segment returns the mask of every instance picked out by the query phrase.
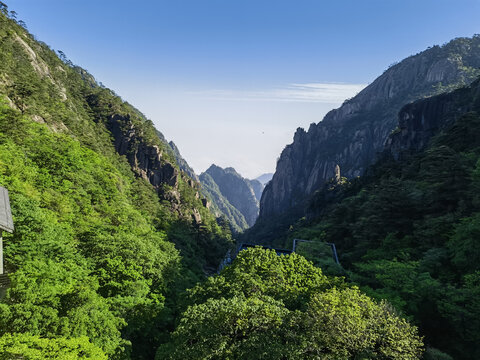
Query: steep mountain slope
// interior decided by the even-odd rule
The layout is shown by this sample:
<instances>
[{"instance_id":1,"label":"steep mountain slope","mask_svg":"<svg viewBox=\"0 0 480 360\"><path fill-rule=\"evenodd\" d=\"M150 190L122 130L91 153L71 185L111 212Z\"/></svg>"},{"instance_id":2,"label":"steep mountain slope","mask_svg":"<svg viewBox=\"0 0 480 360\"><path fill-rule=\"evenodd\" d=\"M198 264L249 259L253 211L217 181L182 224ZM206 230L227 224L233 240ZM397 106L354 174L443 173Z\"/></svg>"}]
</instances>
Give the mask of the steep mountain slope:
<instances>
[{"instance_id":1,"label":"steep mountain slope","mask_svg":"<svg viewBox=\"0 0 480 360\"><path fill-rule=\"evenodd\" d=\"M264 189L264 185L259 181L255 179L251 180L248 180L247 178L247 180L249 184L252 188L254 192L256 200L259 202L261 198L262 193Z\"/></svg>"},{"instance_id":2,"label":"steep mountain slope","mask_svg":"<svg viewBox=\"0 0 480 360\"><path fill-rule=\"evenodd\" d=\"M217 206L221 211L232 223L235 227L239 226L242 230L246 228L242 225L243 221L239 219L236 212L232 210L228 203L240 212L244 219L248 227L253 225L258 215L259 205L254 188L252 186L252 181L244 178L232 168L223 169L213 164L210 168L200 175L200 179L206 191L210 192L210 196L214 202L218 201ZM260 192L261 184L257 182L253 181L253 186L255 186L257 194ZM217 185L213 186L212 181Z\"/></svg>"},{"instance_id":3,"label":"steep mountain slope","mask_svg":"<svg viewBox=\"0 0 480 360\"><path fill-rule=\"evenodd\" d=\"M40 348L77 349L79 353L95 353L97 358L152 358L158 343L174 320L172 316L178 292L204 277L205 271L213 271L231 243L231 236L227 228L218 223L198 194L199 185L178 169L169 146L142 114L111 91L98 84L88 72L74 65L62 53L60 58L45 44L37 41L13 18L9 18L6 6L0 2L0 184L9 190L16 231L4 238L6 271L10 280L10 287L0 303L0 346L8 342L14 348L27 348L34 343Z\"/></svg>"},{"instance_id":4,"label":"steep mountain slope","mask_svg":"<svg viewBox=\"0 0 480 360\"><path fill-rule=\"evenodd\" d=\"M341 107L328 113L321 123L311 125L307 132L299 128L295 134L293 143L284 149L277 164L277 168L272 180L266 187L263 193L260 205L260 218L266 219L302 205L306 197L321 187L334 176L336 164L340 166L342 175L348 178L353 178L362 174L368 166L375 161L377 153L383 149L384 142L397 123L397 113L404 104L431 95L469 83L480 73L480 35L472 38L458 38L441 47L435 46L425 51L410 57L391 67L355 97L344 102Z\"/></svg>"},{"instance_id":5,"label":"steep mountain slope","mask_svg":"<svg viewBox=\"0 0 480 360\"><path fill-rule=\"evenodd\" d=\"M168 143L173 152L173 155L176 161L179 168L183 171L191 178L197 181L198 183L199 179L197 175L196 175L194 171L189 165L185 159L181 156L180 151L173 141L171 141Z\"/></svg>"},{"instance_id":6,"label":"steep mountain slope","mask_svg":"<svg viewBox=\"0 0 480 360\"><path fill-rule=\"evenodd\" d=\"M233 230L237 232L241 232L249 227L243 214L235 207L234 207L222 193L214 179L207 173L201 173L200 179L202 190L209 199L211 199L211 208L218 217L223 216L229 221Z\"/></svg>"},{"instance_id":7,"label":"steep mountain slope","mask_svg":"<svg viewBox=\"0 0 480 360\"><path fill-rule=\"evenodd\" d=\"M381 159L360 178L350 182L345 179L333 180L310 199L307 220L301 219L292 227L274 235L278 246L288 246L293 238L309 239L312 243L302 243L297 250L328 272L345 275L351 281L358 283L367 294L390 301L398 309L413 318L426 338L426 343L451 355L455 359L473 360L480 356L480 303L479 299L480 289L480 191L480 78L470 86L406 105L399 114L399 126L388 138ZM325 243L335 243L342 268L325 257Z\"/></svg>"}]
</instances>

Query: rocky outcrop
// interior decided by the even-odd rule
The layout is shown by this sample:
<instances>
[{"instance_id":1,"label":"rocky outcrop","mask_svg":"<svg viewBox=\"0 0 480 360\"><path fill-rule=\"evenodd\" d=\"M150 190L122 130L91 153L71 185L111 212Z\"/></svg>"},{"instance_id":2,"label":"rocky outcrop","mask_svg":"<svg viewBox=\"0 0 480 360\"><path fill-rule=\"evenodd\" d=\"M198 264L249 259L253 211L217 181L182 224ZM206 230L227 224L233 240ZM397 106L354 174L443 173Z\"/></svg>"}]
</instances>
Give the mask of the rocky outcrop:
<instances>
[{"instance_id":1,"label":"rocky outcrop","mask_svg":"<svg viewBox=\"0 0 480 360\"><path fill-rule=\"evenodd\" d=\"M207 200L209 199L204 198L201 199L202 203L202 204L205 208L210 209L211 203L211 202Z\"/></svg>"},{"instance_id":2,"label":"rocky outcrop","mask_svg":"<svg viewBox=\"0 0 480 360\"><path fill-rule=\"evenodd\" d=\"M382 155L393 157L396 161L408 154L420 151L426 147L432 137L441 130L454 124L458 118L471 111L480 111L480 79L467 87L461 88L452 92L417 101L407 105L400 111L399 116L398 127L390 134L385 143L385 149Z\"/></svg>"},{"instance_id":3,"label":"rocky outcrop","mask_svg":"<svg viewBox=\"0 0 480 360\"><path fill-rule=\"evenodd\" d=\"M116 114L109 117L107 122L107 126L113 137L113 143L116 151L121 155L125 156L136 174L148 181L158 190L165 184L175 188L178 183L178 170L169 162L162 158L162 150L156 145L149 145L142 136L137 133L137 130L131 121L129 115L122 115Z\"/></svg>"},{"instance_id":4,"label":"rocky outcrop","mask_svg":"<svg viewBox=\"0 0 480 360\"><path fill-rule=\"evenodd\" d=\"M266 186L260 202L260 217L265 218L280 214L292 208L302 205L307 197L335 176L335 168L338 164L344 177L351 178L359 176L377 159L378 154L382 151L387 138L397 124L397 115L402 106L412 101L439 93L471 82L480 72L480 36L469 39L464 38L456 39L442 47L436 46L416 55L410 57L391 67L372 83L353 98L344 102L341 107L328 113L321 123L311 125L308 131L299 128L295 134L293 142L284 149L277 163L276 171L272 179Z\"/></svg>"}]
</instances>

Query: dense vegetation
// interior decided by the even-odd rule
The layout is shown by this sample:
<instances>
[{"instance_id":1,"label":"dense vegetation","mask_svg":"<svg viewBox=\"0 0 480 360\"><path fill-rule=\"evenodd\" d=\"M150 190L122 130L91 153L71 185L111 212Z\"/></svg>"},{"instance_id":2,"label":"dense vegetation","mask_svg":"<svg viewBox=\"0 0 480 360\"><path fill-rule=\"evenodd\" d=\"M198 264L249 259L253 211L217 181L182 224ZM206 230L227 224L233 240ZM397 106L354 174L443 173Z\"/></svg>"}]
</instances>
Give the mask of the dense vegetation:
<instances>
[{"instance_id":1,"label":"dense vegetation","mask_svg":"<svg viewBox=\"0 0 480 360\"><path fill-rule=\"evenodd\" d=\"M220 275L213 277L189 291L188 307L182 315L179 324L173 333L171 342L159 348L156 359L363 359L418 359L422 352L422 343L414 327L398 317L389 303L373 301L354 287L349 287L340 279L327 277L317 268L297 254L278 256L274 251L257 248L242 251L232 265L223 270Z\"/></svg>"},{"instance_id":2,"label":"dense vegetation","mask_svg":"<svg viewBox=\"0 0 480 360\"><path fill-rule=\"evenodd\" d=\"M478 295L478 273L474 262L466 259L472 248L464 240L478 231L477 195L457 206L463 211L453 217L446 245L437 252L419 250L403 253L386 240L382 251L391 251L392 255L374 257L367 246L374 250L374 240L359 249L339 244L347 272L332 265L325 270L343 273L363 287L362 291L338 278L325 276L320 269L298 255L278 256L272 251L253 249L244 252L219 275L208 277L232 243L228 223L215 218L202 203L194 180L181 173L177 185L156 188L135 169L125 156L118 156L106 121L114 115L122 115L141 140L162 150L162 162L174 164L174 153L149 120L111 91L98 84L90 74L73 64L60 52L60 58L45 44L35 41L0 2L0 185L9 189L16 230L13 234L5 235L5 257L10 286L0 301L0 359L154 359L233 359L416 359L422 355L422 341L415 328L400 316L389 302L372 300L363 291L377 298L385 298L407 314L412 315L404 293L416 296L412 304L425 293L412 290L411 278L437 284L438 296L455 298L440 309L450 315L452 342L464 346L455 336L462 329L473 352L478 326L477 303L469 300ZM334 218L342 213L333 211L327 222L292 228L291 233L301 237L307 231L326 241L328 229L345 224ZM480 177L474 153L451 147L467 170L466 184L474 184ZM356 199L351 211L362 204L360 185L345 185L345 191ZM451 249L458 249L449 267L437 266L436 258L450 254ZM376 269L380 265L385 276L371 277L378 283L366 284L363 279ZM403 233L389 231L384 238L404 240ZM441 188L421 183L420 189L440 192ZM365 262L365 254L388 263ZM430 278L424 275L423 266L432 266ZM316 262L319 249L307 254ZM371 265L359 270L355 268L357 263ZM450 224L441 217L440 224ZM468 328L462 319L469 319Z\"/></svg>"},{"instance_id":3,"label":"dense vegetation","mask_svg":"<svg viewBox=\"0 0 480 360\"><path fill-rule=\"evenodd\" d=\"M9 190L16 229L14 235L5 235L5 261L11 284L0 306L0 358L16 358L21 355L29 359L43 358L74 359L79 354L86 358L151 358L173 322L177 294L204 277L205 270L216 266L231 242L228 226L221 226L196 197L196 190L188 185L188 178L181 176L176 190L180 198L180 205L175 208L164 198L152 186L143 178L136 176L127 160L116 153L105 123L108 116L115 114L128 114L131 124L145 141L164 149L163 162L173 161L167 145L158 136L151 122L109 90L97 84L91 75L72 64L62 54L61 59L44 44L37 42L12 18L7 17L7 8L3 4L0 19L0 184ZM195 207L203 219L200 225L191 221L191 213Z\"/></svg>"},{"instance_id":4,"label":"dense vegetation","mask_svg":"<svg viewBox=\"0 0 480 360\"><path fill-rule=\"evenodd\" d=\"M346 276L348 280L359 285L366 294L378 299L386 299L418 325L428 345L442 350L457 359L477 359L480 355L480 255L480 141L478 135L480 130L479 99L474 96L461 100L475 111L465 113L431 140L430 145L421 153L405 154L400 162L387 158L378 163L362 178L349 181L332 182L311 198L306 218L287 217L266 224L250 234L251 239L270 230L271 245L290 246L292 238L310 239L312 243L300 243L298 251L328 273ZM339 252L341 267L332 262L330 249L324 243L335 243ZM439 355L437 350L429 350L431 355L449 359L448 355Z\"/></svg>"}]
</instances>

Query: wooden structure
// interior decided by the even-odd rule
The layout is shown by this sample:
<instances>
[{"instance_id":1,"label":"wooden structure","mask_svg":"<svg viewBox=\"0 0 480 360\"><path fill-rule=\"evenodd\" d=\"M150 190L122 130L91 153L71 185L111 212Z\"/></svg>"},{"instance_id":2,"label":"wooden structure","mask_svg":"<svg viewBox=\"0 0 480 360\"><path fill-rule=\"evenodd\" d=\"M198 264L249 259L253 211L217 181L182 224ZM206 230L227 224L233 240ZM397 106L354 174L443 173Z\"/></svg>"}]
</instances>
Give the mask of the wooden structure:
<instances>
[{"instance_id":1,"label":"wooden structure","mask_svg":"<svg viewBox=\"0 0 480 360\"><path fill-rule=\"evenodd\" d=\"M5 231L12 233L14 230L13 218L12 217L9 199L8 190L0 186L0 275L4 275L3 258L3 245L2 232Z\"/></svg>"}]
</instances>

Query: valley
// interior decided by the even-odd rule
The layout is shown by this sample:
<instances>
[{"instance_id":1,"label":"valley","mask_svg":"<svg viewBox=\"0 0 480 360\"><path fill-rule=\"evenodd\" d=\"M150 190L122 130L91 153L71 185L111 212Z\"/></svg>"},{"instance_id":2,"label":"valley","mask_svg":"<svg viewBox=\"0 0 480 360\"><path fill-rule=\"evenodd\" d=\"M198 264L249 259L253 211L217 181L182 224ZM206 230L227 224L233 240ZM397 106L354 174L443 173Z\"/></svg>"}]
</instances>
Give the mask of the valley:
<instances>
[{"instance_id":1,"label":"valley","mask_svg":"<svg viewBox=\"0 0 480 360\"><path fill-rule=\"evenodd\" d=\"M250 177L213 159L203 172L197 172L182 155L183 151L151 119L84 69L37 38L5 3L0 2L0 186L8 189L15 231L3 234L4 272L0 278L0 360L97 359L131 360L196 359L374 359L475 360L480 354L480 35L456 38L440 46L434 46L391 65L364 89L305 130L299 127L277 159L275 172ZM198 138L198 153L206 139Z\"/></svg>"}]
</instances>

